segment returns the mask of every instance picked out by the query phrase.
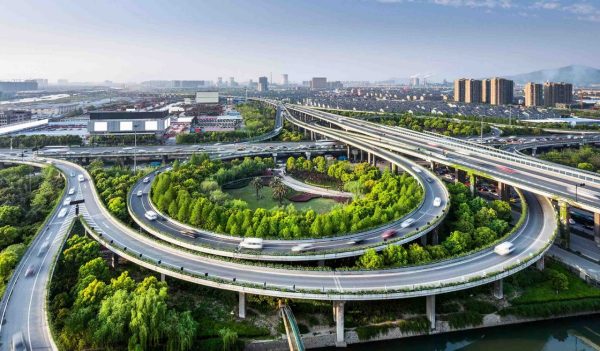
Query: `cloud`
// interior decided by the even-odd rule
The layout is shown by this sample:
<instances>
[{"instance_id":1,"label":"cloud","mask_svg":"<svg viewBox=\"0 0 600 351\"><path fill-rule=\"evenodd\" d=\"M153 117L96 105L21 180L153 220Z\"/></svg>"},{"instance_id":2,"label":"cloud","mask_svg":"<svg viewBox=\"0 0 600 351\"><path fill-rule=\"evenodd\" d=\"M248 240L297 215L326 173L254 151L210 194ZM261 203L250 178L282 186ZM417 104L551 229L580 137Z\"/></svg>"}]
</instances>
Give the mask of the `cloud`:
<instances>
[{"instance_id":1,"label":"cloud","mask_svg":"<svg viewBox=\"0 0 600 351\"><path fill-rule=\"evenodd\" d=\"M524 17L539 17L546 12L564 13L575 19L586 21L600 22L600 6L595 4L590 0L493 0L376 0L381 3L395 4L418 3L454 7L463 7L477 9L481 9L488 13L493 9L508 10L513 10L516 15Z\"/></svg>"}]
</instances>

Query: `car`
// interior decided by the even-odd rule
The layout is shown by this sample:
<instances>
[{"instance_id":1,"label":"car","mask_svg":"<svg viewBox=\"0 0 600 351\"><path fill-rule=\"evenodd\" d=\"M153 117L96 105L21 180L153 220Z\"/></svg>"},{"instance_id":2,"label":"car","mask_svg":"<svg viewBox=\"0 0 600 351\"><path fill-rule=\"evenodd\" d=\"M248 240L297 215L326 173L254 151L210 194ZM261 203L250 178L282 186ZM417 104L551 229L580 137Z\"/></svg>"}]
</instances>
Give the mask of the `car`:
<instances>
[{"instance_id":1,"label":"car","mask_svg":"<svg viewBox=\"0 0 600 351\"><path fill-rule=\"evenodd\" d=\"M81 174L78 175L78 180L79 182L83 182L85 179L83 175Z\"/></svg>"},{"instance_id":2,"label":"car","mask_svg":"<svg viewBox=\"0 0 600 351\"><path fill-rule=\"evenodd\" d=\"M432 183L434 181L430 178L428 177L425 179L428 183Z\"/></svg>"},{"instance_id":3,"label":"car","mask_svg":"<svg viewBox=\"0 0 600 351\"><path fill-rule=\"evenodd\" d=\"M439 197L435 197L433 201L433 206L436 207L440 207L441 205L441 198Z\"/></svg>"},{"instance_id":4,"label":"car","mask_svg":"<svg viewBox=\"0 0 600 351\"><path fill-rule=\"evenodd\" d=\"M151 220L156 220L158 217L157 213L153 211L146 211L144 215L148 220L153 221Z\"/></svg>"},{"instance_id":5,"label":"car","mask_svg":"<svg viewBox=\"0 0 600 351\"><path fill-rule=\"evenodd\" d=\"M62 208L59 212L58 214L58 218L62 218L65 217L65 216L67 212L67 208Z\"/></svg>"},{"instance_id":6,"label":"car","mask_svg":"<svg viewBox=\"0 0 600 351\"><path fill-rule=\"evenodd\" d=\"M238 249L246 249L261 250L263 247L263 239L259 238L245 238L238 244Z\"/></svg>"},{"instance_id":7,"label":"car","mask_svg":"<svg viewBox=\"0 0 600 351\"><path fill-rule=\"evenodd\" d=\"M392 238L397 234L396 230L390 229L388 230L386 230L381 236L381 238L385 241Z\"/></svg>"},{"instance_id":8,"label":"car","mask_svg":"<svg viewBox=\"0 0 600 351\"><path fill-rule=\"evenodd\" d=\"M401 223L401 228L406 228L412 225L415 221L415 219L411 218L408 219Z\"/></svg>"},{"instance_id":9,"label":"car","mask_svg":"<svg viewBox=\"0 0 600 351\"><path fill-rule=\"evenodd\" d=\"M199 237L199 234L197 232L190 230L183 230L181 233L182 235L195 239Z\"/></svg>"},{"instance_id":10,"label":"car","mask_svg":"<svg viewBox=\"0 0 600 351\"><path fill-rule=\"evenodd\" d=\"M40 248L38 252L38 256L42 256L42 254L43 254L47 251L49 246L49 242L47 241L46 241L40 246Z\"/></svg>"},{"instance_id":11,"label":"car","mask_svg":"<svg viewBox=\"0 0 600 351\"><path fill-rule=\"evenodd\" d=\"M514 244L510 242L504 242L500 244L499 244L494 247L494 252L497 254L502 256L507 255L514 251Z\"/></svg>"},{"instance_id":12,"label":"car","mask_svg":"<svg viewBox=\"0 0 600 351\"><path fill-rule=\"evenodd\" d=\"M72 171L70 174L70 177L74 177L75 175Z\"/></svg>"},{"instance_id":13,"label":"car","mask_svg":"<svg viewBox=\"0 0 600 351\"><path fill-rule=\"evenodd\" d=\"M35 265L29 265L25 273L25 277L30 277L34 275L36 271L36 269Z\"/></svg>"},{"instance_id":14,"label":"car","mask_svg":"<svg viewBox=\"0 0 600 351\"><path fill-rule=\"evenodd\" d=\"M312 249L313 249L313 244L307 243L303 243L296 245L293 247L291 249L292 252L296 252L296 253L308 251Z\"/></svg>"},{"instance_id":15,"label":"car","mask_svg":"<svg viewBox=\"0 0 600 351\"><path fill-rule=\"evenodd\" d=\"M150 179L149 177L145 177L143 180L143 183L149 183Z\"/></svg>"},{"instance_id":16,"label":"car","mask_svg":"<svg viewBox=\"0 0 600 351\"><path fill-rule=\"evenodd\" d=\"M65 198L63 202L63 206L69 206L71 202L72 198L70 197L66 197L68 198Z\"/></svg>"},{"instance_id":17,"label":"car","mask_svg":"<svg viewBox=\"0 0 600 351\"><path fill-rule=\"evenodd\" d=\"M75 192L75 188L70 188L68 192L68 195L73 195Z\"/></svg>"},{"instance_id":18,"label":"car","mask_svg":"<svg viewBox=\"0 0 600 351\"><path fill-rule=\"evenodd\" d=\"M415 166L411 166L411 167L416 173L420 173L422 172L420 168L419 170L419 168Z\"/></svg>"},{"instance_id":19,"label":"car","mask_svg":"<svg viewBox=\"0 0 600 351\"><path fill-rule=\"evenodd\" d=\"M14 334L13 335L11 339L11 351L27 351L27 346L25 342L24 337L22 332L18 332Z\"/></svg>"},{"instance_id":20,"label":"car","mask_svg":"<svg viewBox=\"0 0 600 351\"><path fill-rule=\"evenodd\" d=\"M352 239L347 242L346 244L349 245L356 245L361 243L365 240L362 238L355 238L357 239Z\"/></svg>"},{"instance_id":21,"label":"car","mask_svg":"<svg viewBox=\"0 0 600 351\"><path fill-rule=\"evenodd\" d=\"M137 191L137 196L140 197L143 195L143 191L142 190L138 190L140 191Z\"/></svg>"}]
</instances>

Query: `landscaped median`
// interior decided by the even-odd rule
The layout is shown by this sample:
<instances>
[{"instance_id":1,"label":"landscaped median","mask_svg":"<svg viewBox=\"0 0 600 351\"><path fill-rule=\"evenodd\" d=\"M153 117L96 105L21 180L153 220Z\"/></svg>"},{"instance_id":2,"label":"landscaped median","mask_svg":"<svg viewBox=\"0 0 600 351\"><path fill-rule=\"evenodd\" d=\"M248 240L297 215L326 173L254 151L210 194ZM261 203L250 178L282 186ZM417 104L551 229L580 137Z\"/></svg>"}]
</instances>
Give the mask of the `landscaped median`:
<instances>
[{"instance_id":1,"label":"landscaped median","mask_svg":"<svg viewBox=\"0 0 600 351\"><path fill-rule=\"evenodd\" d=\"M448 203L444 202L441 212L433 221L428 222L426 226L417 227L410 231L384 242L383 241L366 245L350 245L342 248L294 253L289 250L273 250L268 253L263 253L259 251L250 251L240 252L234 247L221 247L217 250L210 246L188 240L182 240L170 233L162 232L149 224L129 207L128 208L130 214L140 226L153 235L163 240L191 250L222 256L231 257L241 259L267 260L272 261L309 260L333 259L357 256L362 254L368 249L381 250L390 244L401 244L413 240L415 236L421 236L426 234L435 228L445 217L448 212ZM199 231L211 236L225 240L230 240L229 236L198 228L182 222L173 219L171 215L165 213L155 205L153 201L149 201L151 208L162 217L173 223L184 230ZM390 228L396 227L404 220L410 217L422 208L424 196L418 203L410 212L398 219L381 226L377 227L377 231L381 233ZM337 173L337 176L347 181L352 179L353 174L349 171L351 166L346 162L332 164L331 173ZM365 168L367 164L360 164L356 167L361 167L363 173L375 171L380 172L372 167ZM349 239L356 236L360 236L361 232L347 233ZM363 182L370 182L369 188L377 185L369 178L365 178ZM224 172L220 172L220 177L228 181L231 181ZM183 211L180 208L169 211L175 214L179 214ZM231 213L228 218L227 225L235 215ZM132 199L131 189L127 199ZM265 210L259 210L254 212L266 213ZM211 216L208 212L205 217L203 212L204 219ZM163 207L171 208L171 205L164 204ZM319 228L327 223L318 225L314 228ZM194 214L190 213L190 218L194 219ZM247 219L249 227L253 223ZM247 216L247 209L242 213ZM183 200L190 203L194 202L190 200ZM313 212L312 216L320 216ZM280 224L275 226L281 230ZM353 181L358 184L358 178ZM325 163L323 173L327 167ZM192 211L196 211L195 204ZM334 171L333 165L337 166ZM195 163L191 162L188 164L192 165ZM305 215L308 216L311 210ZM208 184L203 186L208 188ZM220 191L217 189L212 192ZM248 173L242 173L244 176ZM391 175L383 175L389 177ZM445 193L448 196L447 190Z\"/></svg>"}]
</instances>

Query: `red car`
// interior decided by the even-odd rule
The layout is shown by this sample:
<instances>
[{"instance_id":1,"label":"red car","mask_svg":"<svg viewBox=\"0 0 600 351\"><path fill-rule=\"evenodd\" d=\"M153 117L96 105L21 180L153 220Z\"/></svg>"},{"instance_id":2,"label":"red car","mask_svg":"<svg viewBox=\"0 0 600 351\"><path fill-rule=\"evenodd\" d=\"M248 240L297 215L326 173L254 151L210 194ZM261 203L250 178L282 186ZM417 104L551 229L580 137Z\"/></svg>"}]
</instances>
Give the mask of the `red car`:
<instances>
[{"instance_id":1,"label":"red car","mask_svg":"<svg viewBox=\"0 0 600 351\"><path fill-rule=\"evenodd\" d=\"M382 235L381 238L385 241L392 238L396 235L396 231L392 229L388 229L390 230L386 230Z\"/></svg>"}]
</instances>

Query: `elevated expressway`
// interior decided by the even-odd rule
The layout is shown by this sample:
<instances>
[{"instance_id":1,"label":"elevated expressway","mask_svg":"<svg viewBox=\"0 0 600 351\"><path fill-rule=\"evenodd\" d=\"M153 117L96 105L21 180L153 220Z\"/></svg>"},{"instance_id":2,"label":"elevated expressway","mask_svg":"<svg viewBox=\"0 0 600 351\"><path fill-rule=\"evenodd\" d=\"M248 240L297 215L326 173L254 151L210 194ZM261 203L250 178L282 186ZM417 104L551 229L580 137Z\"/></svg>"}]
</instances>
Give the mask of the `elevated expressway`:
<instances>
[{"instance_id":1,"label":"elevated expressway","mask_svg":"<svg viewBox=\"0 0 600 351\"><path fill-rule=\"evenodd\" d=\"M287 106L288 111L297 117L287 116L294 123L306 129L326 136L344 138L351 147L366 148L371 161L376 157L386 158L388 152L397 152L459 167L467 167L468 172L477 172L526 189L524 195L528 209L524 224L508 240L515 244L515 253L505 256L497 255L489 248L455 259L424 265L376 271L331 271L276 268L245 261L222 259L192 252L152 238L124 225L111 215L101 201L87 171L80 166L66 161L55 161L57 167L66 174L84 174L86 179L80 186L80 196L85 199L81 212L88 233L114 253L130 261L162 274L204 285L240 292L240 317L245 315L245 293L291 298L333 300L337 327L337 342L344 343L344 301L391 299L426 296L428 317L434 328L435 324L435 295L495 282L495 295L501 296L501 279L527 267L542 258L554 239L557 229L555 210L545 193L534 195L533 191L550 193L553 189L535 188L543 177L529 175L530 168L513 166L516 172L508 173L494 170L492 174L477 169L493 168L504 161L500 156L493 163L480 155L476 157L457 152L472 147L469 143L461 149L456 146L459 142L427 134L417 135L380 126L381 131L373 130L373 126L362 126L347 122L345 117L339 122L337 115L313 116L314 111ZM307 115L334 124L342 124L347 131L343 133L318 124L302 121ZM432 137L439 143L427 150L421 150ZM521 176L533 177L532 182L523 182ZM566 189L563 201L572 201ZM53 218L48 225L54 225L58 219ZM547 187L556 183L546 180ZM530 166L534 175L537 167ZM578 178L570 173L569 177ZM588 202L593 204L593 197Z\"/></svg>"},{"instance_id":2,"label":"elevated expressway","mask_svg":"<svg viewBox=\"0 0 600 351\"><path fill-rule=\"evenodd\" d=\"M524 155L516 155L508 151L500 150L459 139L428 132L418 132L398 127L384 126L354 118L344 117L295 105L286 105L288 112L287 118L296 125L314 133L325 134L334 127L356 134L356 138L363 138L371 144L430 162L432 167L441 164L455 168L459 179L469 175L473 192L475 176L484 177L498 181L501 195L505 196L506 185L535 193L556 201L561 208L561 220L563 228L568 233L568 219L564 214L569 206L577 207L594 213L597 243L600 237L600 175L544 161Z\"/></svg>"}]
</instances>

